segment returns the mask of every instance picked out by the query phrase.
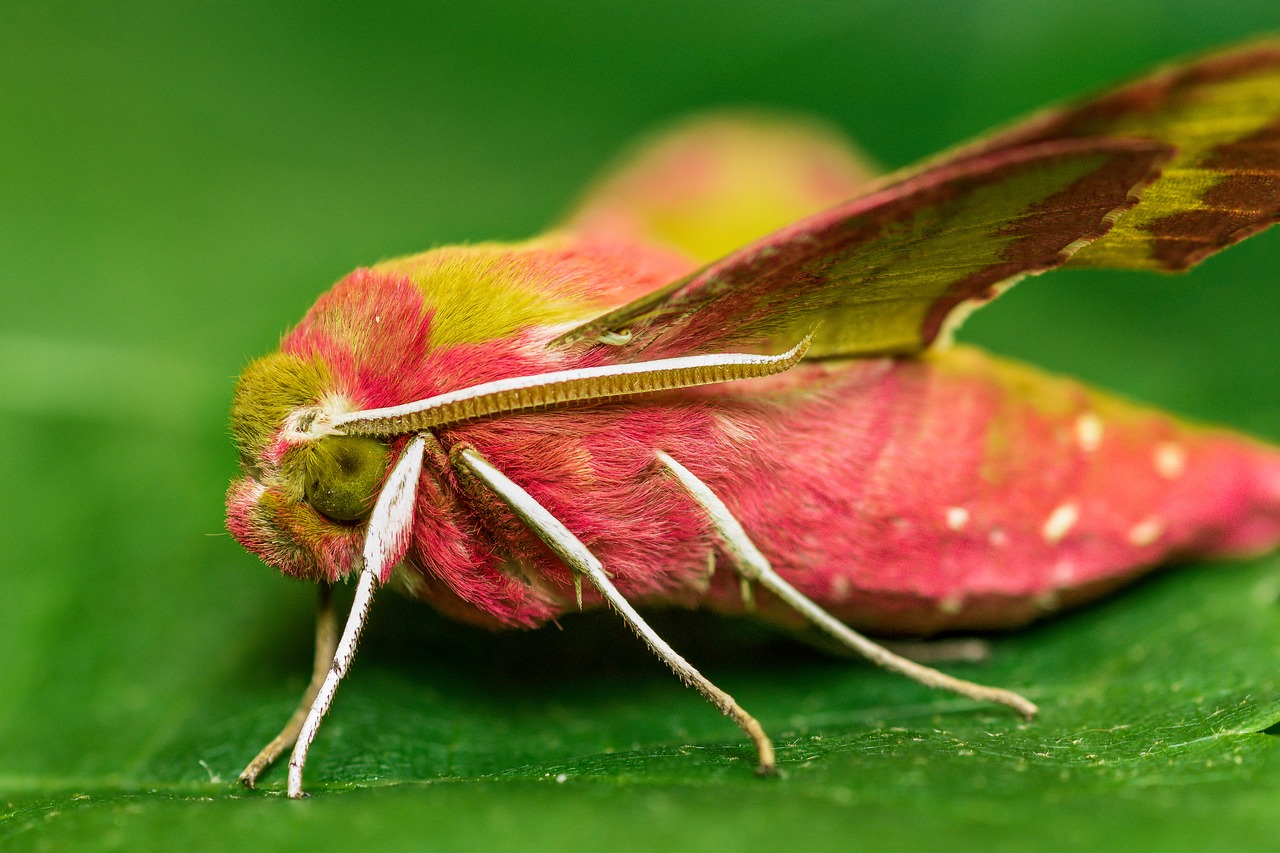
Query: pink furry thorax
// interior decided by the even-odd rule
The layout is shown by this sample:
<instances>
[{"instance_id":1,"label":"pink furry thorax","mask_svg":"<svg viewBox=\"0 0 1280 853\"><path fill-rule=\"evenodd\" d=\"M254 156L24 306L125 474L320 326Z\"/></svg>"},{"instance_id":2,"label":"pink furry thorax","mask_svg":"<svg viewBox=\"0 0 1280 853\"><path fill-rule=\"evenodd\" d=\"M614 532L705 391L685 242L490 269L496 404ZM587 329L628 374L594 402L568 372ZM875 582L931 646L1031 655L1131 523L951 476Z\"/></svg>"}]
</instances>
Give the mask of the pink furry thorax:
<instances>
[{"instance_id":1,"label":"pink furry thorax","mask_svg":"<svg viewBox=\"0 0 1280 853\"><path fill-rule=\"evenodd\" d=\"M544 238L521 245L447 248L351 273L320 297L300 323L283 337L278 355L267 357L321 365L326 384L298 403L299 407L330 401L349 411L394 405L498 379L601 364L616 354L609 346L560 352L545 346L558 327L516 321L498 337L491 337L494 317L469 317L464 294L432 287L432 275L455 276L459 265L467 276L487 276L492 301L517 295L522 311L574 320L598 312L597 303L623 301L689 271L689 261L670 251L623 242L591 239ZM267 486L250 477L233 482L228 493L228 528L243 545L289 576L334 582L355 568L362 538L357 527L332 523L307 506L286 483ZM435 571L465 587L467 575L482 577L499 592L467 594L465 600L502 614L501 620L532 624L553 615L549 607L532 602L527 616L521 604L523 585L497 571L493 545L486 542L471 513L455 516L428 506L433 498L443 508L457 501L456 484L448 493L424 484L418 521L420 552L433 556ZM273 477L295 447L281 421L254 463ZM458 332L474 318L483 331ZM511 600L488 607L493 595ZM393 457L405 442L392 442ZM447 483L452 475L445 469L439 474Z\"/></svg>"},{"instance_id":2,"label":"pink furry thorax","mask_svg":"<svg viewBox=\"0 0 1280 853\"><path fill-rule=\"evenodd\" d=\"M439 338L451 336L454 318L423 282L397 271L365 269L352 272L319 299L300 323L282 339L281 352L323 359L336 379L336 391L346 396L353 410L393 405L498 379L597 363L608 351L598 348L586 353L561 353L545 347L554 330L541 325L519 324L503 337L441 345ZM688 262L664 250L624 243L560 240L546 247L541 240L524 247L434 250L399 265L425 279L433 270L448 267L457 253L495 277L490 288L523 289L535 298L579 304L584 312L600 300L622 300L650 290L688 271Z\"/></svg>"}]
</instances>

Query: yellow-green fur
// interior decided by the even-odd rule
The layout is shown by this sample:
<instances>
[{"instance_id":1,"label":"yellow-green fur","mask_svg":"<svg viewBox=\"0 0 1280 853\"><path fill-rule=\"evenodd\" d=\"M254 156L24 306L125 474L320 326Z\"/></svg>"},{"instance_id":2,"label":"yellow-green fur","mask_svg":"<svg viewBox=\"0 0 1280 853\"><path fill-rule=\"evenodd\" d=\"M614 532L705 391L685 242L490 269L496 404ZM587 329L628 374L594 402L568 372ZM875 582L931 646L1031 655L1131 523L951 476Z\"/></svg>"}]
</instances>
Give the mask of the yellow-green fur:
<instances>
[{"instance_id":1,"label":"yellow-green fur","mask_svg":"<svg viewBox=\"0 0 1280 853\"><path fill-rule=\"evenodd\" d=\"M332 384L328 368L318 358L304 359L298 356L278 352L253 361L242 373L234 392L230 425L234 440L242 455L251 459L260 458L262 450L268 445L286 417L299 407L317 402Z\"/></svg>"},{"instance_id":2,"label":"yellow-green fur","mask_svg":"<svg viewBox=\"0 0 1280 853\"><path fill-rule=\"evenodd\" d=\"M542 239L514 245L494 244L445 248L382 262L374 267L374 271L404 275L413 281L422 292L427 308L436 311L432 323L431 344L434 349L503 338L528 326L551 325L584 319L592 314L586 297L593 282L554 280L538 275L547 269L532 266L530 261L559 241Z\"/></svg>"}]
</instances>

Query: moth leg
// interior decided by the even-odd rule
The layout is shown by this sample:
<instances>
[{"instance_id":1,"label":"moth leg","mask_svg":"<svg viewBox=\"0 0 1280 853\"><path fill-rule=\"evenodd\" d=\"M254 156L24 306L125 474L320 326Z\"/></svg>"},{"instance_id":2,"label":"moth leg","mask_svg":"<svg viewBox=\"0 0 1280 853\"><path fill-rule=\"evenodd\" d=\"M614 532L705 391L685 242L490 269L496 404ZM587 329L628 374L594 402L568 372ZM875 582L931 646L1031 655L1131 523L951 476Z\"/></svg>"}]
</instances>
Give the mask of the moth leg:
<instances>
[{"instance_id":1,"label":"moth leg","mask_svg":"<svg viewBox=\"0 0 1280 853\"><path fill-rule=\"evenodd\" d=\"M299 731L289 763L288 796L295 799L302 797L302 775L310 745L314 739L324 716L328 711L340 682L348 670L355 653L379 579L378 572L366 566L361 573L347 622L323 681Z\"/></svg>"},{"instance_id":2,"label":"moth leg","mask_svg":"<svg viewBox=\"0 0 1280 853\"><path fill-rule=\"evenodd\" d=\"M602 596L651 650L688 685L697 690L725 715L730 717L752 741L758 753L758 775L771 775L775 770L774 747L758 722L730 696L711 682L668 645L643 619L610 581L601 563L580 540L530 495L493 466L470 446L458 446L451 454L454 465L479 481L490 490L577 574L585 575Z\"/></svg>"},{"instance_id":3,"label":"moth leg","mask_svg":"<svg viewBox=\"0 0 1280 853\"><path fill-rule=\"evenodd\" d=\"M303 722L290 757L287 793L290 798L302 798L302 775L310 746L354 657L360 637L367 620L374 593L385 575L404 557L410 540L417 486L426 446L426 435L419 435L410 441L389 475L374 504L363 548L363 564L348 618L324 678Z\"/></svg>"},{"instance_id":4,"label":"moth leg","mask_svg":"<svg viewBox=\"0 0 1280 853\"><path fill-rule=\"evenodd\" d=\"M724 503L695 475L665 452L658 450L657 457L709 516L738 571L744 576L758 582L844 646L884 668L904 675L928 687L947 690L978 701L1007 705L1030 719L1039 711L1032 702L1012 691L984 686L956 678L898 655L863 636L835 618L780 577L750 539Z\"/></svg>"},{"instance_id":5,"label":"moth leg","mask_svg":"<svg viewBox=\"0 0 1280 853\"><path fill-rule=\"evenodd\" d=\"M338 641L336 616L333 604L332 584L322 583L318 588L315 646L311 679L297 707L282 729L243 770L237 779L252 790L257 779L284 751L295 743L307 713L313 704L336 653Z\"/></svg>"}]
</instances>

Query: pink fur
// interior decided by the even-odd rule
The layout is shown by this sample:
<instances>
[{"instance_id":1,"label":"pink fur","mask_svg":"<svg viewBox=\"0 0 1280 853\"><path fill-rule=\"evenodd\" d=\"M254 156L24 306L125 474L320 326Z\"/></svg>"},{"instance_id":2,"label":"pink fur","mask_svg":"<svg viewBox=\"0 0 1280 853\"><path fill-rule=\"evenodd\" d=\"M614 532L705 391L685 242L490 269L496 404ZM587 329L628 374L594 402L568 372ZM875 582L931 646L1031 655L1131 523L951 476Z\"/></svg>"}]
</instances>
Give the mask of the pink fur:
<instances>
[{"instance_id":1,"label":"pink fur","mask_svg":"<svg viewBox=\"0 0 1280 853\"><path fill-rule=\"evenodd\" d=\"M1280 539L1280 451L1233 434L1192 428L1160 413L1116 402L1077 383L1009 367L972 351L925 359L810 363L768 379L480 420L438 430L444 452L429 453L420 486L404 587L452 616L487 625L534 626L576 607L570 572L496 500L459 480L444 454L458 445L471 444L554 513L598 555L622 592L635 601L742 610L736 581L701 512L654 460L660 448L683 462L720 494L779 573L842 619L875 632L925 634L951 629L1011 626L1096 595L1172 558L1260 550ZM530 326L500 340L433 348L434 310L414 283L402 276L365 270L354 272L323 297L282 344L283 351L325 362L333 387L354 409L392 405L496 379L614 361L627 350L600 344L548 349L554 331ZM333 581L354 569L361 529L335 523L246 479L234 483L228 497L228 526L243 544L289 574ZM670 255L591 242L510 264L562 293L584 287L583 270L609 271L616 294L650 287L652 270L670 267ZM261 462L276 466L292 446L281 434ZM759 613L778 622L795 619L764 595ZM639 270L631 280L621 273L627 259ZM393 460L406 440L393 443Z\"/></svg>"},{"instance_id":2,"label":"pink fur","mask_svg":"<svg viewBox=\"0 0 1280 853\"><path fill-rule=\"evenodd\" d=\"M657 467L652 453L660 447L680 459L722 496L781 574L843 619L876 631L919 634L951 629L1013 626L1098 594L1174 557L1238 553L1272 546L1280 535L1280 452L1231 433L1190 428L1152 410L1127 407L1092 451L1080 447L1072 425L1089 410L1096 394L1069 379L1043 378L1079 401L1076 408L1048 416L982 372L959 377L917 360L855 363L723 393L705 390L655 402L602 405L583 411L522 415L457 427L440 434L445 443L470 442L552 511L599 556L625 594L637 601L703 603L731 612L742 609L735 583L706 586L707 559L714 545L701 513ZM478 518L495 550L507 551L558 586L557 610L572 606L569 574L504 509L491 508ZM477 577L456 575L444 581L461 599L478 601L497 620L524 623L522 598L503 603L498 588ZM1161 445L1180 448L1183 471L1173 480L1160 474L1153 455ZM1077 518L1056 542L1044 530L1056 509L1077 505ZM1018 437L995 458L984 450L991 429L1016 430ZM948 527L948 508L968 514L959 530ZM1132 542L1133 531L1153 517L1146 536ZM427 560L418 568L429 580L436 574ZM764 615L787 621L789 617L768 606ZM721 575L731 574L721 553Z\"/></svg>"}]
</instances>

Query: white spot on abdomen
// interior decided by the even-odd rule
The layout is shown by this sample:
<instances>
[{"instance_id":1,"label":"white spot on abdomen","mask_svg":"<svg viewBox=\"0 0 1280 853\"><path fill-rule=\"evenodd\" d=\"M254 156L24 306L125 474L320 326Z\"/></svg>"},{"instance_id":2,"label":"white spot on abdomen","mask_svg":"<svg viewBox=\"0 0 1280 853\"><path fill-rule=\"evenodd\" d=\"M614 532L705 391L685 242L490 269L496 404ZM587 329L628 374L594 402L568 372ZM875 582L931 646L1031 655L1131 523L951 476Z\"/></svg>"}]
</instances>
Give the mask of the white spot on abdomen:
<instances>
[{"instance_id":1,"label":"white spot on abdomen","mask_svg":"<svg viewBox=\"0 0 1280 853\"><path fill-rule=\"evenodd\" d=\"M964 602L962 597L953 595L954 596L947 596L939 600L937 606L939 611L944 614L950 615L954 615L958 614L962 611Z\"/></svg>"},{"instance_id":2,"label":"white spot on abdomen","mask_svg":"<svg viewBox=\"0 0 1280 853\"><path fill-rule=\"evenodd\" d=\"M1079 510L1076 504L1070 502L1061 505L1054 509L1045 522L1042 529L1042 535L1049 544L1056 544L1062 540L1079 519Z\"/></svg>"},{"instance_id":3,"label":"white spot on abdomen","mask_svg":"<svg viewBox=\"0 0 1280 853\"><path fill-rule=\"evenodd\" d=\"M1090 411L1079 416L1075 423L1075 432L1077 441L1081 449L1086 452L1092 452L1098 449L1102 441L1104 430L1102 420L1096 415Z\"/></svg>"},{"instance_id":4,"label":"white spot on abdomen","mask_svg":"<svg viewBox=\"0 0 1280 853\"><path fill-rule=\"evenodd\" d=\"M969 511L962 507L951 507L946 510L946 524L949 529L953 531L960 531L968 524L970 517Z\"/></svg>"},{"instance_id":5,"label":"white spot on abdomen","mask_svg":"<svg viewBox=\"0 0 1280 853\"><path fill-rule=\"evenodd\" d=\"M1185 471L1186 463L1186 453L1182 446L1173 442L1163 442L1155 446L1153 458L1155 469L1162 477L1171 480L1181 477Z\"/></svg>"},{"instance_id":6,"label":"white spot on abdomen","mask_svg":"<svg viewBox=\"0 0 1280 853\"><path fill-rule=\"evenodd\" d=\"M1154 517L1147 517L1132 527L1127 534L1128 541L1135 546L1144 547L1154 543L1165 533L1165 523L1158 518Z\"/></svg>"},{"instance_id":7,"label":"white spot on abdomen","mask_svg":"<svg viewBox=\"0 0 1280 853\"><path fill-rule=\"evenodd\" d=\"M847 600L851 592L851 584L848 578L842 575L836 575L832 581L830 593L834 601L839 602L843 602Z\"/></svg>"}]
</instances>

